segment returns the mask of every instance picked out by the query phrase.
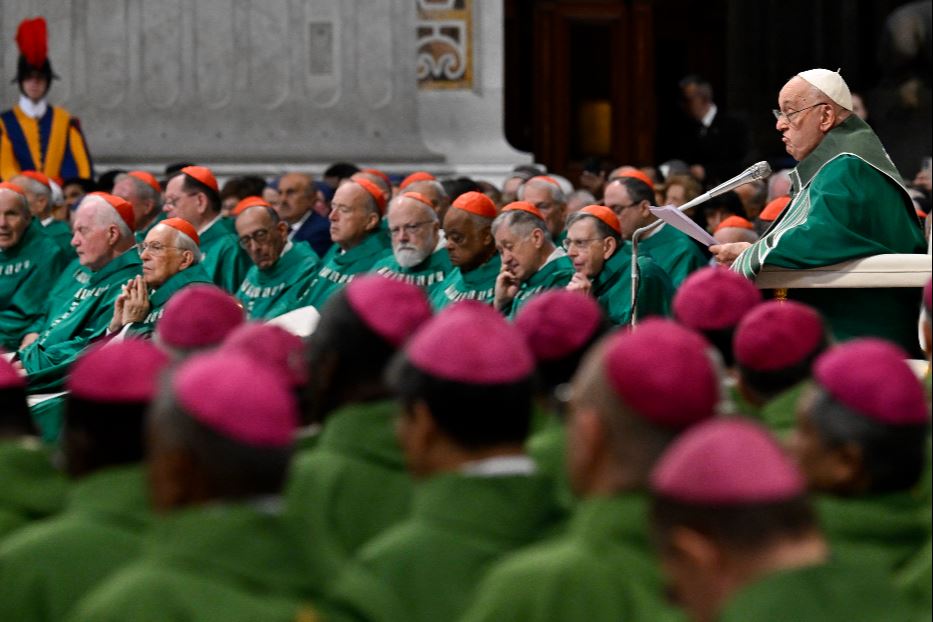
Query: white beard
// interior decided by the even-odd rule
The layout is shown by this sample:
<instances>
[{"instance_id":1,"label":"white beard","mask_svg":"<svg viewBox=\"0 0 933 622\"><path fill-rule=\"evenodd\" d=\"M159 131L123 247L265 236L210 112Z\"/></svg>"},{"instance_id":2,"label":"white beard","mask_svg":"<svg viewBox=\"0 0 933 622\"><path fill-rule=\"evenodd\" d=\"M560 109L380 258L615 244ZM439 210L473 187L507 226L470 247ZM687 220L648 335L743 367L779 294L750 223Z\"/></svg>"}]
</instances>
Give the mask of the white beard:
<instances>
[{"instance_id":1,"label":"white beard","mask_svg":"<svg viewBox=\"0 0 933 622\"><path fill-rule=\"evenodd\" d=\"M423 262L431 253L433 249L424 250L409 246L393 248L394 255L397 262L402 268L411 268Z\"/></svg>"}]
</instances>

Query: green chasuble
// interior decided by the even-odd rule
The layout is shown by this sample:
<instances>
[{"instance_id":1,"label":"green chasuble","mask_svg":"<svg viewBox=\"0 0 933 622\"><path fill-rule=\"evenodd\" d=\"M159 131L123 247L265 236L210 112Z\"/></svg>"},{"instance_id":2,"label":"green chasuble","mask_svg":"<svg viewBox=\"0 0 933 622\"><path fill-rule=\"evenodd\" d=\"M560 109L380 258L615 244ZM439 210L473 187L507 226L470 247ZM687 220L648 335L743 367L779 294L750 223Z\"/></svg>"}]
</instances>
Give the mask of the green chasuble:
<instances>
[{"instance_id":1,"label":"green chasuble","mask_svg":"<svg viewBox=\"0 0 933 622\"><path fill-rule=\"evenodd\" d=\"M332 544L342 556L351 556L363 544L405 517L409 511L412 483L406 469L403 455L395 437L394 424L397 406L393 400L349 404L328 415L316 446L295 456L287 488L287 511L298 525L304 543L314 546L314 541L321 540Z\"/></svg>"},{"instance_id":2,"label":"green chasuble","mask_svg":"<svg viewBox=\"0 0 933 622\"><path fill-rule=\"evenodd\" d=\"M130 249L111 261L99 271L93 273L87 284L78 289L66 304L57 310L37 340L19 352L19 357L29 377L29 391L35 393L58 390L70 365L91 339L104 334L113 316L114 301L127 281L141 274L141 262L138 254L134 249Z\"/></svg>"},{"instance_id":3,"label":"green chasuble","mask_svg":"<svg viewBox=\"0 0 933 622\"><path fill-rule=\"evenodd\" d=\"M249 504L212 504L179 510L158 519L144 541L142 553L137 560L109 577L80 602L71 618L75 622L265 622L319 620L317 610L308 603L317 595L308 573L309 566L300 547L296 547L286 524L272 507L276 498Z\"/></svg>"},{"instance_id":4,"label":"green chasuble","mask_svg":"<svg viewBox=\"0 0 933 622\"><path fill-rule=\"evenodd\" d=\"M64 254L55 243L43 230L41 225L34 218L26 228L20 241L14 248L0 251L0 350L15 351L31 326L44 315L45 305L54 284L67 261Z\"/></svg>"},{"instance_id":5,"label":"green chasuble","mask_svg":"<svg viewBox=\"0 0 933 622\"><path fill-rule=\"evenodd\" d=\"M142 535L150 520L144 475L141 465L108 468L84 477L72 485L66 509L62 514L28 526L4 541L0 547L0 619L24 622L61 621L77 602L95 586L119 568L134 560L140 552Z\"/></svg>"},{"instance_id":6,"label":"green chasuble","mask_svg":"<svg viewBox=\"0 0 933 622\"><path fill-rule=\"evenodd\" d=\"M891 576L905 566L930 537L931 510L928 501L910 492L897 492L870 496L842 498L825 495L816 498L816 505L822 526L834 556L847 563L877 568Z\"/></svg>"},{"instance_id":7,"label":"green chasuble","mask_svg":"<svg viewBox=\"0 0 933 622\"><path fill-rule=\"evenodd\" d=\"M141 230L137 230L134 234L137 243L140 243L144 241L146 236L153 228L167 218L167 213L161 210L156 216L151 223Z\"/></svg>"},{"instance_id":8,"label":"green chasuble","mask_svg":"<svg viewBox=\"0 0 933 622\"><path fill-rule=\"evenodd\" d=\"M646 254L652 257L669 276L675 289L679 287L685 278L694 271L709 265L709 260L690 237L670 226L663 224L654 234L647 238L639 240L638 247L639 254Z\"/></svg>"},{"instance_id":9,"label":"green chasuble","mask_svg":"<svg viewBox=\"0 0 933 622\"><path fill-rule=\"evenodd\" d=\"M65 257L72 258L76 256L74 248L70 245L73 234L71 228L67 222L53 218L53 219L43 226L46 233L59 247L62 251Z\"/></svg>"},{"instance_id":10,"label":"green chasuble","mask_svg":"<svg viewBox=\"0 0 933 622\"><path fill-rule=\"evenodd\" d=\"M757 581L740 589L724 607L718 622L860 622L905 621L911 619L907 606L884 576L871 567L851 566L839 563L830 563L768 574Z\"/></svg>"},{"instance_id":11,"label":"green chasuble","mask_svg":"<svg viewBox=\"0 0 933 622\"><path fill-rule=\"evenodd\" d=\"M80 264L79 259L76 258L69 262L57 277L44 303L43 314L32 323L27 332L40 333L49 321L51 314L70 301L74 293L89 282L93 272Z\"/></svg>"},{"instance_id":12,"label":"green chasuble","mask_svg":"<svg viewBox=\"0 0 933 622\"><path fill-rule=\"evenodd\" d=\"M871 255L895 253L924 253L927 248L910 199L901 183L901 177L870 127L854 115L829 132L815 150L791 172L793 199L760 240L745 251L734 262L733 269L752 279L765 264L784 268L801 269L824 266ZM812 305L824 315L837 339L872 335L892 340L911 352L917 351L916 325L919 299L918 291L910 288L854 289L789 289L788 297Z\"/></svg>"},{"instance_id":13,"label":"green chasuble","mask_svg":"<svg viewBox=\"0 0 933 622\"><path fill-rule=\"evenodd\" d=\"M529 278L521 284L515 297L508 308L502 310L509 319L514 320L522 306L535 296L549 289L562 288L567 285L575 272L572 262L563 250L558 248L550 255L545 263Z\"/></svg>"},{"instance_id":14,"label":"green chasuble","mask_svg":"<svg viewBox=\"0 0 933 622\"><path fill-rule=\"evenodd\" d=\"M162 316L166 304L173 295L185 287L194 284L210 284L211 280L201 266L197 264L189 267L168 278L165 283L157 289L149 292L150 311L142 321L131 324L127 329L127 336L132 336L144 338L149 338L152 334L158 321Z\"/></svg>"},{"instance_id":15,"label":"green chasuble","mask_svg":"<svg viewBox=\"0 0 933 622\"><path fill-rule=\"evenodd\" d=\"M602 270L592 282L591 294L596 298L610 322L616 325L625 325L631 321L631 244L626 243L605 263ZM671 279L655 260L646 255L640 255L638 259L639 273L638 310L639 320L654 315L669 316L674 289Z\"/></svg>"},{"instance_id":16,"label":"green chasuble","mask_svg":"<svg viewBox=\"0 0 933 622\"><path fill-rule=\"evenodd\" d=\"M68 485L60 472L54 468L48 450L39 443L37 439L27 437L22 439L10 440L0 440L0 543L7 534L32 521L57 513L63 506Z\"/></svg>"},{"instance_id":17,"label":"green chasuble","mask_svg":"<svg viewBox=\"0 0 933 622\"><path fill-rule=\"evenodd\" d=\"M286 305L280 305L282 301L296 299L290 295L294 290L306 288L315 276L320 259L309 244L288 242L279 258L270 268L263 270L254 265L249 269L236 295L244 306L250 319L255 320L263 320L294 310ZM271 313L274 309L275 315Z\"/></svg>"},{"instance_id":18,"label":"green chasuble","mask_svg":"<svg viewBox=\"0 0 933 622\"><path fill-rule=\"evenodd\" d=\"M373 266L372 272L394 279L410 283L422 288L430 296L452 269L446 248L440 248L419 264L410 268L402 268L396 260L394 254L390 254Z\"/></svg>"},{"instance_id":19,"label":"green chasuble","mask_svg":"<svg viewBox=\"0 0 933 622\"><path fill-rule=\"evenodd\" d=\"M554 495L557 502L565 511L571 510L577 502L571 487L566 463L567 445L566 430L564 422L555 414L546 411L536 406L533 417L533 431L527 440L525 446L526 452L534 461L539 472L551 479L554 486Z\"/></svg>"},{"instance_id":20,"label":"green chasuble","mask_svg":"<svg viewBox=\"0 0 933 622\"><path fill-rule=\"evenodd\" d=\"M918 621L929 622L933 613L933 540L928 539L924 547L917 551L914 556L897 574L895 581L896 585L918 615L914 619Z\"/></svg>"},{"instance_id":21,"label":"green chasuble","mask_svg":"<svg viewBox=\"0 0 933 622\"><path fill-rule=\"evenodd\" d=\"M369 235L358 245L344 252L337 244L332 245L319 264L316 276L309 286L298 293L298 302L293 308L313 306L320 310L331 295L341 290L358 274L369 272L375 264L391 253L391 247L384 231L378 230Z\"/></svg>"},{"instance_id":22,"label":"green chasuble","mask_svg":"<svg viewBox=\"0 0 933 622\"><path fill-rule=\"evenodd\" d=\"M361 565L383 580L409 610L409 622L455 621L463 614L472 600L476 588L489 566L504 555L541 537L554 526L561 514L553 499L553 486L550 479L536 474L476 474L457 472L432 476L416 486L411 516L363 547L358 556ZM367 594L361 593L357 597L365 602Z\"/></svg>"},{"instance_id":23,"label":"green chasuble","mask_svg":"<svg viewBox=\"0 0 933 622\"><path fill-rule=\"evenodd\" d=\"M579 502L566 534L518 552L499 563L485 576L469 611L461 622L561 622L569 620L592 622L652 622L678 618L676 613L663 602L663 585L660 568L649 549L647 499L639 494L623 494L618 496L589 498Z\"/></svg>"},{"instance_id":24,"label":"green chasuble","mask_svg":"<svg viewBox=\"0 0 933 622\"><path fill-rule=\"evenodd\" d=\"M202 256L200 264L214 284L231 294L236 293L251 264L249 257L239 246L238 240L232 219L219 217L207 229L199 234L200 240L200 248Z\"/></svg>"},{"instance_id":25,"label":"green chasuble","mask_svg":"<svg viewBox=\"0 0 933 622\"><path fill-rule=\"evenodd\" d=\"M462 300L476 300L491 305L493 304L495 284L498 275L501 270L501 259L497 252L487 262L468 272L463 273L459 267L455 267L448 273L443 282L434 289L431 298L431 303L436 312L452 303Z\"/></svg>"}]
</instances>

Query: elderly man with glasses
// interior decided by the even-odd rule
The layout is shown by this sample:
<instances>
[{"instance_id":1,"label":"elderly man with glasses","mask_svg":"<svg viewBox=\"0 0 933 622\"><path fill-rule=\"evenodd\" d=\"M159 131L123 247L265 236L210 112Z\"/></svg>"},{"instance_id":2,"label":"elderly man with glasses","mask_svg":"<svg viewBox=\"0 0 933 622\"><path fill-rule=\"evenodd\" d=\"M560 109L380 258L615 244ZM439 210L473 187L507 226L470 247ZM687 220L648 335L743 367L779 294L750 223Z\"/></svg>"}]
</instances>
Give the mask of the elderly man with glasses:
<instances>
[{"instance_id":1,"label":"elderly man with glasses","mask_svg":"<svg viewBox=\"0 0 933 622\"><path fill-rule=\"evenodd\" d=\"M576 271L565 289L581 292L594 297L599 303L610 322L619 325L627 324L631 319L631 252L623 246L619 219L610 208L599 205L589 205L567 218L567 235L562 244ZM640 282L637 308L639 317L653 315L669 315L674 288L669 275L650 256L639 256Z\"/></svg>"},{"instance_id":2,"label":"elderly man with glasses","mask_svg":"<svg viewBox=\"0 0 933 622\"><path fill-rule=\"evenodd\" d=\"M197 283L211 283L210 278L200 265L201 256L199 235L191 224L181 218L168 218L155 225L147 234L144 241L136 245L142 264L142 274L127 281L114 304L114 313L107 333L119 333L124 336L149 337L154 330L156 322L161 318L165 305L172 296L186 286Z\"/></svg>"},{"instance_id":3,"label":"elderly man with glasses","mask_svg":"<svg viewBox=\"0 0 933 622\"><path fill-rule=\"evenodd\" d=\"M244 198L233 211L240 247L244 249L253 263L236 294L237 299L242 303L250 319L259 320L271 318L293 309L286 301L294 288L302 289L308 286L315 276L319 258L311 246L300 241L289 240L289 225L272 206L257 196Z\"/></svg>"},{"instance_id":4,"label":"elderly man with glasses","mask_svg":"<svg viewBox=\"0 0 933 622\"><path fill-rule=\"evenodd\" d=\"M441 241L439 218L429 197L417 192L405 192L391 202L387 218L393 252L374 266L373 271L386 277L410 283L422 288L431 296L436 288L445 278L452 268L446 247Z\"/></svg>"},{"instance_id":5,"label":"elderly man with glasses","mask_svg":"<svg viewBox=\"0 0 933 622\"><path fill-rule=\"evenodd\" d=\"M753 279L765 265L796 269L819 267L876 254L925 252L923 236L902 178L872 129L852 112L852 96L840 73L822 69L812 69L793 76L781 89L774 115L787 152L800 163L791 173L793 199L757 243L740 242L709 247L718 261ZM816 307L828 321L837 340L872 334L898 343L910 351L917 351L916 318L920 292L909 288L867 289L790 289L789 296Z\"/></svg>"}]
</instances>

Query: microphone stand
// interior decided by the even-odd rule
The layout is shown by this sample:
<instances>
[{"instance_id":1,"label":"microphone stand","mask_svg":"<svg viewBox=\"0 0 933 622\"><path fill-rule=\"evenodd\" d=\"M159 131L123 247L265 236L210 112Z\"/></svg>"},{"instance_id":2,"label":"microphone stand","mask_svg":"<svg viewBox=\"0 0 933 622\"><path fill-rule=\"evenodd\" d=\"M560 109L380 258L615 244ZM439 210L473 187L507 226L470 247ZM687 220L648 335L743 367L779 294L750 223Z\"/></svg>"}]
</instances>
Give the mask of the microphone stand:
<instances>
[{"instance_id":1,"label":"microphone stand","mask_svg":"<svg viewBox=\"0 0 933 622\"><path fill-rule=\"evenodd\" d=\"M770 166L764 161L753 165L735 177L685 203L676 209L682 212L742 185L767 177L771 172ZM665 222L660 219L636 230L632 235L631 284L631 301L630 326L634 329L637 323L637 315L638 289L640 282L640 269L637 262L638 240L646 234L654 231L662 226Z\"/></svg>"}]
</instances>

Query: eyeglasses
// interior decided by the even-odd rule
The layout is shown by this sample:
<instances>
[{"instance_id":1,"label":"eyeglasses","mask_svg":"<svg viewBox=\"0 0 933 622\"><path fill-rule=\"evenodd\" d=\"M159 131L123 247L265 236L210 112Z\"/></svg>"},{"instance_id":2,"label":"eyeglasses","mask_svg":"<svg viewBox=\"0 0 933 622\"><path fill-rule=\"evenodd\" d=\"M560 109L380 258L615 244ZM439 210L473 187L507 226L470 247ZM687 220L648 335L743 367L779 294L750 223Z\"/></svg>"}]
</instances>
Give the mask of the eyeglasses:
<instances>
[{"instance_id":1,"label":"eyeglasses","mask_svg":"<svg viewBox=\"0 0 933 622\"><path fill-rule=\"evenodd\" d=\"M189 197L194 196L199 193L195 192L193 193L186 193L181 196L165 196L163 199L163 204L170 206L176 206L178 201L183 197Z\"/></svg>"},{"instance_id":2,"label":"eyeglasses","mask_svg":"<svg viewBox=\"0 0 933 622\"><path fill-rule=\"evenodd\" d=\"M790 124L791 118L805 111L820 105L829 105L825 102L820 102L798 110L791 110L787 112L782 111L779 109L772 109L772 112L776 120L780 121L782 118Z\"/></svg>"},{"instance_id":3,"label":"eyeglasses","mask_svg":"<svg viewBox=\"0 0 933 622\"><path fill-rule=\"evenodd\" d=\"M408 235L414 235L422 226L429 224L434 221L421 221L421 222L402 225L397 227L390 227L389 229L390 235L394 237L400 235L403 231Z\"/></svg>"},{"instance_id":4,"label":"eyeglasses","mask_svg":"<svg viewBox=\"0 0 933 622\"><path fill-rule=\"evenodd\" d=\"M613 212L618 213L628 208L637 207L638 203L627 203L629 204L621 205L623 204L606 205L606 207L609 207Z\"/></svg>"},{"instance_id":5,"label":"eyeglasses","mask_svg":"<svg viewBox=\"0 0 933 622\"><path fill-rule=\"evenodd\" d=\"M251 234L239 237L238 242L240 247L244 249L248 248L251 242L254 242L258 244L262 244L268 240L270 235L270 231L267 227L266 229L260 229Z\"/></svg>"},{"instance_id":6,"label":"eyeglasses","mask_svg":"<svg viewBox=\"0 0 933 622\"><path fill-rule=\"evenodd\" d=\"M155 242L147 243L143 242L136 245L135 246L140 255L147 251L152 255L157 256L163 254L168 249L179 249L179 247L166 245L159 242Z\"/></svg>"},{"instance_id":7,"label":"eyeglasses","mask_svg":"<svg viewBox=\"0 0 933 622\"><path fill-rule=\"evenodd\" d=\"M562 247L567 251L571 250L571 248L578 250L583 250L588 245L594 242L603 240L605 238L596 238L573 240L569 238L565 238L562 242Z\"/></svg>"}]
</instances>

